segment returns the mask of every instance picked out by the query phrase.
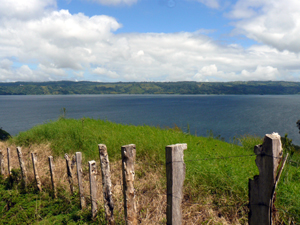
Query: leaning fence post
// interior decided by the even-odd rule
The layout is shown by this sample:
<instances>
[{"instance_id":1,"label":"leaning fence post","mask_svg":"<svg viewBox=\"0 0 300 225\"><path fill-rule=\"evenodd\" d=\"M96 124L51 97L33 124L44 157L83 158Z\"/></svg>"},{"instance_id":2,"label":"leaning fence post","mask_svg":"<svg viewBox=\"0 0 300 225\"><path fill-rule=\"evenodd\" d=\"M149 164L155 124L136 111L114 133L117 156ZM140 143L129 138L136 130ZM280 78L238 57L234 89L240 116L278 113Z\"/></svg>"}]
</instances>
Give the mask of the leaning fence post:
<instances>
[{"instance_id":1,"label":"leaning fence post","mask_svg":"<svg viewBox=\"0 0 300 225\"><path fill-rule=\"evenodd\" d=\"M78 183L79 191L80 201L81 209L84 209L86 205L84 195L84 193L82 181L82 173L83 173L81 164L82 162L82 153L80 152L76 152L75 157L76 157L77 173Z\"/></svg>"},{"instance_id":2,"label":"leaning fence post","mask_svg":"<svg viewBox=\"0 0 300 225\"><path fill-rule=\"evenodd\" d=\"M34 174L36 182L37 189L40 191L42 191L41 182L41 181L38 174L37 163L37 154L33 152L31 154L33 166Z\"/></svg>"},{"instance_id":3,"label":"leaning fence post","mask_svg":"<svg viewBox=\"0 0 300 225\"><path fill-rule=\"evenodd\" d=\"M55 199L57 195L56 194L55 176L54 169L53 157L51 156L48 157L49 163L50 172L52 187L53 192L53 196Z\"/></svg>"},{"instance_id":4,"label":"leaning fence post","mask_svg":"<svg viewBox=\"0 0 300 225\"><path fill-rule=\"evenodd\" d=\"M67 170L68 180L70 187L71 195L73 195L74 194L73 181L72 171L70 165L70 159L67 153L64 156L64 157L66 160L66 166Z\"/></svg>"},{"instance_id":5,"label":"leaning fence post","mask_svg":"<svg viewBox=\"0 0 300 225\"><path fill-rule=\"evenodd\" d=\"M11 174L11 168L10 161L11 163L10 158L10 148L7 148L7 155L8 169L8 173L9 177Z\"/></svg>"},{"instance_id":6,"label":"leaning fence post","mask_svg":"<svg viewBox=\"0 0 300 225\"><path fill-rule=\"evenodd\" d=\"M17 147L17 150L19 161L21 172L22 179L24 186L25 189L27 186L27 174L25 166L23 159L22 150L21 152L21 147Z\"/></svg>"},{"instance_id":7,"label":"leaning fence post","mask_svg":"<svg viewBox=\"0 0 300 225\"><path fill-rule=\"evenodd\" d=\"M102 184L103 188L104 206L107 223L111 225L114 224L114 219L113 215L114 205L112 195L112 190L111 175L109 161L106 145L102 144L99 144L98 146L100 158L100 162L102 175Z\"/></svg>"},{"instance_id":8,"label":"leaning fence post","mask_svg":"<svg viewBox=\"0 0 300 225\"><path fill-rule=\"evenodd\" d=\"M167 186L167 224L174 225L182 225L182 217L181 204L183 196L183 185L185 177L185 170L184 155L183 151L187 149L187 144L177 144L171 145L166 146L166 164Z\"/></svg>"},{"instance_id":9,"label":"leaning fence post","mask_svg":"<svg viewBox=\"0 0 300 225\"><path fill-rule=\"evenodd\" d=\"M137 214L135 197L134 182L135 175L134 166L136 155L136 146L133 144L129 144L131 145L126 145L121 147L122 157L122 163L123 185L124 205L125 219L126 225L136 225L137 223Z\"/></svg>"},{"instance_id":10,"label":"leaning fence post","mask_svg":"<svg viewBox=\"0 0 300 225\"><path fill-rule=\"evenodd\" d=\"M259 175L254 176L253 180L249 179L249 225L268 225L272 224L272 194L276 180L278 166L282 157L282 149L280 137L276 132L272 134L266 134L263 144L255 146L254 151L257 156L255 161L257 166L259 170Z\"/></svg>"},{"instance_id":11,"label":"leaning fence post","mask_svg":"<svg viewBox=\"0 0 300 225\"><path fill-rule=\"evenodd\" d=\"M3 175L4 175L4 157L1 149L0 152L0 174Z\"/></svg>"},{"instance_id":12,"label":"leaning fence post","mask_svg":"<svg viewBox=\"0 0 300 225\"><path fill-rule=\"evenodd\" d=\"M94 218L96 216L97 212L97 188L96 177L97 171L96 162L93 160L88 162L89 164L89 171L90 185L91 203L92 218Z\"/></svg>"}]
</instances>

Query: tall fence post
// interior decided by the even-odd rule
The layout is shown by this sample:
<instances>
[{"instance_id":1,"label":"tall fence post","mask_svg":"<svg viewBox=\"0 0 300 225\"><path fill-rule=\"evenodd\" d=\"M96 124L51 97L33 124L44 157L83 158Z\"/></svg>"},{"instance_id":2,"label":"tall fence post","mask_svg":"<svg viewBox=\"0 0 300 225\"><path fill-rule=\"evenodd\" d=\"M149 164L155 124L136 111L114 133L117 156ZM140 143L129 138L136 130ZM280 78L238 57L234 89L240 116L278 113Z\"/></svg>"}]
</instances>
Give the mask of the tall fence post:
<instances>
[{"instance_id":1,"label":"tall fence post","mask_svg":"<svg viewBox=\"0 0 300 225\"><path fill-rule=\"evenodd\" d=\"M1 149L0 152L0 174L3 175L4 175L4 156Z\"/></svg>"},{"instance_id":2,"label":"tall fence post","mask_svg":"<svg viewBox=\"0 0 300 225\"><path fill-rule=\"evenodd\" d=\"M106 145L102 144L99 144L98 146L100 158L100 162L102 175L103 197L104 197L104 207L105 211L106 219L109 225L113 225L114 223L114 219L113 215L114 205L112 195L112 190L111 175L109 161Z\"/></svg>"},{"instance_id":3,"label":"tall fence post","mask_svg":"<svg viewBox=\"0 0 300 225\"><path fill-rule=\"evenodd\" d=\"M71 168L70 163L70 159L67 153L64 155L65 161L66 159L66 164L67 172L68 180L70 188L71 195L75 194L74 193L73 181L73 177Z\"/></svg>"},{"instance_id":4,"label":"tall fence post","mask_svg":"<svg viewBox=\"0 0 300 225\"><path fill-rule=\"evenodd\" d=\"M76 157L77 173L78 183L79 191L80 201L81 209L84 209L86 206L86 204L84 196L84 191L82 181L82 172L83 174L82 167L82 153L80 152L76 152L75 157Z\"/></svg>"},{"instance_id":5,"label":"tall fence post","mask_svg":"<svg viewBox=\"0 0 300 225\"><path fill-rule=\"evenodd\" d=\"M40 177L39 179L37 164L38 164L37 159L37 154L33 152L31 154L33 166L34 174L36 182L37 189L40 191L42 191L41 182Z\"/></svg>"},{"instance_id":6,"label":"tall fence post","mask_svg":"<svg viewBox=\"0 0 300 225\"><path fill-rule=\"evenodd\" d=\"M166 146L166 164L167 186L167 225L182 225L182 213L181 206L183 195L183 185L185 177L185 173L184 152L187 148L187 144L177 144L171 145Z\"/></svg>"},{"instance_id":7,"label":"tall fence post","mask_svg":"<svg viewBox=\"0 0 300 225\"><path fill-rule=\"evenodd\" d=\"M135 197L134 181L135 175L134 166L136 155L136 146L133 144L129 144L131 145L126 145L121 147L122 157L122 165L123 183L124 205L125 219L126 225L136 225L138 221L137 220L137 213Z\"/></svg>"},{"instance_id":8,"label":"tall fence post","mask_svg":"<svg viewBox=\"0 0 300 225\"><path fill-rule=\"evenodd\" d=\"M272 224L272 206L273 204L272 199L273 191L275 186L278 166L282 157L282 149L280 137L276 132L272 134L266 134L263 144L255 146L254 151L257 156L255 161L257 166L259 170L259 175L254 176L253 180L249 179L249 225L268 225Z\"/></svg>"},{"instance_id":9,"label":"tall fence post","mask_svg":"<svg viewBox=\"0 0 300 225\"><path fill-rule=\"evenodd\" d=\"M93 160L88 162L89 164L89 170L90 186L91 204L92 219L93 217L94 219L96 215L98 210L97 203L97 188L96 177L97 171L96 162Z\"/></svg>"},{"instance_id":10,"label":"tall fence post","mask_svg":"<svg viewBox=\"0 0 300 225\"><path fill-rule=\"evenodd\" d=\"M53 193L53 197L56 198L57 196L56 191L55 176L54 168L53 157L51 156L48 157L49 165L50 172L52 187Z\"/></svg>"},{"instance_id":11,"label":"tall fence post","mask_svg":"<svg viewBox=\"0 0 300 225\"><path fill-rule=\"evenodd\" d=\"M7 148L7 157L8 169L8 173L9 177L11 174L11 166L10 162L11 164L10 157L10 148Z\"/></svg>"},{"instance_id":12,"label":"tall fence post","mask_svg":"<svg viewBox=\"0 0 300 225\"><path fill-rule=\"evenodd\" d=\"M21 149L21 147L17 147L17 150L19 162L20 166L22 179L24 187L25 189L27 186L27 174L24 161L23 162L23 157Z\"/></svg>"}]
</instances>

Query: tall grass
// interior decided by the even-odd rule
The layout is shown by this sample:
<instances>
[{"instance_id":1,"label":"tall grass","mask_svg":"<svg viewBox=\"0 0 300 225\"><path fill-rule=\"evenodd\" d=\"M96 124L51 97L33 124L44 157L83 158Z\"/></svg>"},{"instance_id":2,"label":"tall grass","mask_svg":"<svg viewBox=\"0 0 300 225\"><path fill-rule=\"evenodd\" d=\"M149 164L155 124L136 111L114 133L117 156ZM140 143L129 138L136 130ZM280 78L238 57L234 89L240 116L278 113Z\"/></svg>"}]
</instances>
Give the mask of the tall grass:
<instances>
[{"instance_id":1,"label":"tall grass","mask_svg":"<svg viewBox=\"0 0 300 225\"><path fill-rule=\"evenodd\" d=\"M262 143L262 138L249 136L243 136L237 140L241 143L240 144L223 142L214 138L197 137L183 132L179 128L169 129L163 129L146 125L142 126L123 125L114 123L107 121L84 118L78 120L61 117L59 120L37 126L12 138L10 141L18 145L29 146L33 144L50 143L53 155L62 156L66 153L75 153L77 150L82 152L85 160L97 160L99 157L97 145L101 143L107 145L109 157L112 162L117 161L121 159L121 146L128 144L136 144L137 154L137 163L153 166L163 167L165 160L165 146L177 143L188 143L188 148L185 152L186 173L185 188L185 198L203 205L213 205L222 214L231 214L239 217L240 222L245 223L247 216L248 190L248 181L258 174L258 170L255 164L255 157L253 151L254 146ZM293 218L293 214L299 215L300 203L299 199L300 195L300 185L299 181L300 175L299 168L288 163L277 190L277 206L281 209L280 216L280 220L287 220ZM300 162L298 153L293 156L295 161ZM225 205L234 207L221 207Z\"/></svg>"}]
</instances>

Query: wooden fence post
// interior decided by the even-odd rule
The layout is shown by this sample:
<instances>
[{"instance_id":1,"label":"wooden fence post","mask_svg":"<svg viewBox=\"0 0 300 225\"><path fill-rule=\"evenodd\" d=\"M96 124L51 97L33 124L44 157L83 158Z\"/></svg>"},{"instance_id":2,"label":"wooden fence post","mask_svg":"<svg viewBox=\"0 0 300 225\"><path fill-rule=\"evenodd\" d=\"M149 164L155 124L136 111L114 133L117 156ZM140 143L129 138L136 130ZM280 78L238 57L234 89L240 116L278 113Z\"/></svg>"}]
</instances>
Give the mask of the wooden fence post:
<instances>
[{"instance_id":1,"label":"wooden fence post","mask_svg":"<svg viewBox=\"0 0 300 225\"><path fill-rule=\"evenodd\" d=\"M91 203L92 218L95 218L96 215L98 210L97 203L97 188L96 177L97 171L96 162L93 160L88 162L89 164L89 171L90 185Z\"/></svg>"},{"instance_id":2,"label":"wooden fence post","mask_svg":"<svg viewBox=\"0 0 300 225\"><path fill-rule=\"evenodd\" d=\"M113 225L114 223L114 219L113 215L114 205L112 195L112 190L111 175L109 161L106 145L102 144L99 144L98 146L100 158L100 162L102 175L103 195L104 199L104 207L105 211L106 219L109 225Z\"/></svg>"},{"instance_id":3,"label":"wooden fence post","mask_svg":"<svg viewBox=\"0 0 300 225\"><path fill-rule=\"evenodd\" d=\"M273 206L272 198L272 194L276 181L277 172L278 166L282 157L282 149L280 137L276 132L272 134L268 134L265 136L263 144L255 146L254 151L257 156L255 161L257 166L259 170L259 175L254 176L254 180L249 179L249 225L268 225L272 224L272 204Z\"/></svg>"},{"instance_id":4,"label":"wooden fence post","mask_svg":"<svg viewBox=\"0 0 300 225\"><path fill-rule=\"evenodd\" d=\"M82 160L82 153L80 152L76 152L75 156L76 158L77 171L78 183L79 191L80 201L81 209L84 209L86 206L86 204L84 196L84 191L82 181L82 172L83 174L82 168L82 164L81 166Z\"/></svg>"},{"instance_id":5,"label":"wooden fence post","mask_svg":"<svg viewBox=\"0 0 300 225\"><path fill-rule=\"evenodd\" d=\"M25 189L27 186L27 174L24 161L23 162L23 157L21 149L21 147L17 147L17 150L19 161L21 172L22 179L24 186Z\"/></svg>"},{"instance_id":6,"label":"wooden fence post","mask_svg":"<svg viewBox=\"0 0 300 225\"><path fill-rule=\"evenodd\" d=\"M181 206L183 195L183 185L185 177L185 170L184 155L183 151L187 149L187 144L177 144L171 145L166 146L166 164L167 186L167 225L182 225L182 213Z\"/></svg>"},{"instance_id":7,"label":"wooden fence post","mask_svg":"<svg viewBox=\"0 0 300 225\"><path fill-rule=\"evenodd\" d=\"M57 197L56 190L55 177L54 168L53 157L51 156L48 157L50 172L51 180L53 193L53 197L55 198Z\"/></svg>"},{"instance_id":8,"label":"wooden fence post","mask_svg":"<svg viewBox=\"0 0 300 225\"><path fill-rule=\"evenodd\" d=\"M123 183L124 205L125 219L126 225L136 225L138 221L137 220L137 213L135 197L134 181L135 175L134 166L136 155L136 146L133 144L129 144L131 145L126 145L121 147L122 159L122 165Z\"/></svg>"},{"instance_id":9,"label":"wooden fence post","mask_svg":"<svg viewBox=\"0 0 300 225\"><path fill-rule=\"evenodd\" d=\"M10 158L10 148L7 148L7 155L8 169L8 175L10 176L11 175L11 171Z\"/></svg>"},{"instance_id":10,"label":"wooden fence post","mask_svg":"<svg viewBox=\"0 0 300 225\"><path fill-rule=\"evenodd\" d=\"M0 152L0 174L3 175L4 175L4 157L1 149Z\"/></svg>"},{"instance_id":11,"label":"wooden fence post","mask_svg":"<svg viewBox=\"0 0 300 225\"><path fill-rule=\"evenodd\" d=\"M33 166L34 174L36 182L37 189L40 191L42 191L41 182L41 181L38 174L37 163L38 165L37 158L37 154L33 152L31 154Z\"/></svg>"},{"instance_id":12,"label":"wooden fence post","mask_svg":"<svg viewBox=\"0 0 300 225\"><path fill-rule=\"evenodd\" d=\"M72 171L70 165L70 159L67 153L64 156L64 157L66 160L66 164L67 170L68 180L70 187L71 195L73 195L74 194L73 181Z\"/></svg>"}]
</instances>

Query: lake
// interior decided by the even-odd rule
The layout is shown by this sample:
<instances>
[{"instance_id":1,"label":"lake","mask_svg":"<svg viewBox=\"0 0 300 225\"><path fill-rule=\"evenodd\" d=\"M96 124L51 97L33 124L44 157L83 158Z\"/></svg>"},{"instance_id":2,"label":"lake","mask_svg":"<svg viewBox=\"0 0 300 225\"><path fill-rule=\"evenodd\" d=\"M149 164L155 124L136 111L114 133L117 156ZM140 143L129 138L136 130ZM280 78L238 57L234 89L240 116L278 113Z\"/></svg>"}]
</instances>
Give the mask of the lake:
<instances>
[{"instance_id":1,"label":"lake","mask_svg":"<svg viewBox=\"0 0 300 225\"><path fill-rule=\"evenodd\" d=\"M13 135L29 129L35 125L58 119L62 108L66 108L67 118L77 118L88 117L98 119L106 119L118 123L138 125L148 125L164 127L173 127L176 125L186 132L189 127L191 133L201 136L206 136L211 129L215 136L219 135L229 142L235 137L247 134L263 136L267 133L277 132L283 136L286 132L295 144L300 144L300 135L296 126L296 122L300 117L300 97L297 95L286 95L282 96L274 95L68 95L8 96L1 96L0 98L0 127Z\"/></svg>"}]
</instances>

